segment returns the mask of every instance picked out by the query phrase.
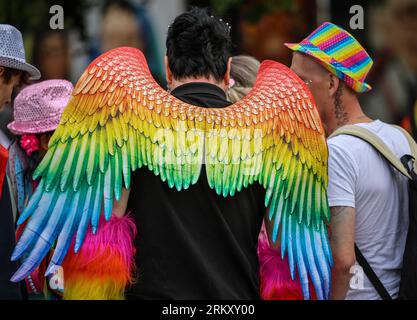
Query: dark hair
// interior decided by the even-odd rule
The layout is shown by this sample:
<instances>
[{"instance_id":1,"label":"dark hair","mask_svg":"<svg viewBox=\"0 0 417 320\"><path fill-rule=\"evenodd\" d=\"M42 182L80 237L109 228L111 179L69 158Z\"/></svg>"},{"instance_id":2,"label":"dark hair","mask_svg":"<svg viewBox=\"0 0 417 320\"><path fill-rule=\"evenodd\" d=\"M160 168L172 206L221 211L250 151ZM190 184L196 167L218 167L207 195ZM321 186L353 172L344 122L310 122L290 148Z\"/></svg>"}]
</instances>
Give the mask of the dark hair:
<instances>
[{"instance_id":1,"label":"dark hair","mask_svg":"<svg viewBox=\"0 0 417 320\"><path fill-rule=\"evenodd\" d=\"M169 67L173 75L177 79L204 76L208 78L213 77L218 81L222 79L226 73L228 60L231 55L231 47L232 47L229 27L219 19L208 14L207 10L194 7L188 12L179 15L168 29L166 44Z\"/></svg>"},{"instance_id":2,"label":"dark hair","mask_svg":"<svg viewBox=\"0 0 417 320\"><path fill-rule=\"evenodd\" d=\"M20 76L19 84L24 84L29 82L29 75L28 73L24 71L6 67L2 66L0 66L4 68L4 71L2 75L3 80L5 84L9 84L11 80L12 77L18 75Z\"/></svg>"}]
</instances>

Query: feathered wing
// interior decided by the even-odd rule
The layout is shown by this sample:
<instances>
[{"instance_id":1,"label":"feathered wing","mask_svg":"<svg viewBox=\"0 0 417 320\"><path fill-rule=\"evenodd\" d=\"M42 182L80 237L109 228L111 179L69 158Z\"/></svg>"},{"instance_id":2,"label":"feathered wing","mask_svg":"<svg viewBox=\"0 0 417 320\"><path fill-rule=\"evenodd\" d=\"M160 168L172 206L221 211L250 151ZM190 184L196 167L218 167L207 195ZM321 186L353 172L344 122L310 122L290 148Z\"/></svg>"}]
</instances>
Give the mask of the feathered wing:
<instances>
[{"instance_id":1,"label":"feathered wing","mask_svg":"<svg viewBox=\"0 0 417 320\"><path fill-rule=\"evenodd\" d=\"M324 221L329 217L326 194L327 176L327 148L322 127L312 97L301 80L286 67L276 62L266 61L261 66L255 87L245 99L227 108L201 108L181 102L160 88L152 78L143 55L139 50L127 47L110 50L91 63L78 82L58 128L51 139L48 152L34 175L40 178L40 183L18 222L31 218L13 254L13 259L18 259L25 251L29 255L12 279L16 281L25 277L36 267L55 243L55 248L48 272L61 263L75 236L75 251L79 250L90 224L95 233L102 211L107 221L111 217L113 200L120 198L123 186L129 189L131 171L146 166L178 191L195 183L199 177L203 160L206 164L208 184L223 196L231 196L258 180L266 189L265 204L274 223L274 242L280 233L282 256L287 252L293 278L297 269L305 297L309 298L308 279L312 279L319 299L327 297L329 291L331 258Z\"/></svg>"},{"instance_id":2,"label":"feathered wing","mask_svg":"<svg viewBox=\"0 0 417 320\"><path fill-rule=\"evenodd\" d=\"M97 230L101 212L109 221L112 211L113 200L121 197L122 187L129 188L132 171L146 166L170 185L180 190L196 182L199 176L202 162L204 141L201 133L204 125L204 109L188 105L178 100L159 87L152 77L142 53L137 49L122 47L103 54L90 64L77 83L70 101L63 114L60 124L51 139L48 152L35 173L35 178L40 178L39 185L19 220L18 225L30 218L24 232L13 253L12 259L16 260L26 252L30 253L11 280L17 281L28 275L40 262L55 243L55 249L47 273L52 272L56 266L61 264L75 235L75 251L79 250L90 223L94 234Z\"/></svg>"},{"instance_id":3,"label":"feathered wing","mask_svg":"<svg viewBox=\"0 0 417 320\"><path fill-rule=\"evenodd\" d=\"M244 99L229 107L222 109L209 109L207 119L206 151L207 175L209 183L218 193L224 196L232 195L256 181L263 185L266 190L265 205L269 211L269 218L273 224L273 241L281 238L281 256L287 253L292 277L295 278L297 269L305 298L309 298L309 277L312 281L319 299L327 299L330 288L330 269L332 262L325 223L330 218L326 192L327 182L327 164L328 152L323 129L313 98L303 82L290 69L276 62L264 61L260 68L254 88Z\"/></svg>"}]
</instances>

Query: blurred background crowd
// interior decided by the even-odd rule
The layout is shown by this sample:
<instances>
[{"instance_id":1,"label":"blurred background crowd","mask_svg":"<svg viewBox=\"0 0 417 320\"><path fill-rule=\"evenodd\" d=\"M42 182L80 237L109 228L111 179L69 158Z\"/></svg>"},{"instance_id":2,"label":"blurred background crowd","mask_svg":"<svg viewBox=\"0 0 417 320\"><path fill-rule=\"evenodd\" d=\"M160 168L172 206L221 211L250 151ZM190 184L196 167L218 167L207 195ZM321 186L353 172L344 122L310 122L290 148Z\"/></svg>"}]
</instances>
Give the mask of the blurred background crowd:
<instances>
[{"instance_id":1,"label":"blurred background crowd","mask_svg":"<svg viewBox=\"0 0 417 320\"><path fill-rule=\"evenodd\" d=\"M323 21L332 21L352 33L366 48L374 60L374 66L367 80L374 88L371 92L360 96L364 110L370 117L392 123L399 124L413 132L416 138L417 105L417 0L220 0L74 0L70 1L48 0L0 0L0 22L14 25L23 33L28 61L39 68L42 74L42 80L55 79L66 79L75 83L89 62L103 52L115 47L126 45L138 48L144 52L153 75L160 84L165 87L163 60L165 52L165 37L169 23L180 13L195 5L212 8L214 14L223 17L231 26L235 54L248 54L261 60L273 59L289 65L292 52L283 46L283 42L299 42ZM53 30L48 26L51 15L48 8L57 4L63 6L65 29ZM348 23L353 15L349 12L352 5L360 5L364 10L364 29L351 30ZM5 125L12 120L12 107L8 106L0 115L1 130L10 134Z\"/></svg>"}]
</instances>

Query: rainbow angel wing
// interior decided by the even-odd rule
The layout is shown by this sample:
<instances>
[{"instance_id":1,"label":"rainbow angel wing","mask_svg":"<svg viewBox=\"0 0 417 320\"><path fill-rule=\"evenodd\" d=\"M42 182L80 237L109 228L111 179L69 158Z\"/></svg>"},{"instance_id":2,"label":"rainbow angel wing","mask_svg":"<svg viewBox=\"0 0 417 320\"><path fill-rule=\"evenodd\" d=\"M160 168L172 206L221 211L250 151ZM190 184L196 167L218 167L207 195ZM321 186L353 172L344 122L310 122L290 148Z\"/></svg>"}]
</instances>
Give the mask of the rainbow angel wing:
<instances>
[{"instance_id":1,"label":"rainbow angel wing","mask_svg":"<svg viewBox=\"0 0 417 320\"><path fill-rule=\"evenodd\" d=\"M40 183L18 222L20 224L30 217L28 224L11 257L15 261L26 251L31 252L12 279L16 282L29 274L40 262L56 241L56 245L48 273L61 264L75 234L75 251L79 251L89 225L96 232L101 211L107 220L111 217L113 201L121 199L122 187L130 188L131 172L145 165L170 185L180 190L197 181L200 173L204 142L201 132L204 125L204 109L187 105L167 93L152 78L143 55L139 50L124 47L112 50L102 55L90 64L77 83L70 101L64 112L59 126L50 140L48 152L34 174L34 178L40 178Z\"/></svg>"},{"instance_id":2,"label":"rainbow angel wing","mask_svg":"<svg viewBox=\"0 0 417 320\"><path fill-rule=\"evenodd\" d=\"M41 261L54 244L55 248L47 273L51 273L63 260L72 242L76 252L80 249L88 227L96 231L101 213L107 220L111 217L113 201L120 199L123 187L130 188L131 172L145 166L178 192L196 183L199 178L202 164L206 163L208 184L223 196L231 196L256 181L266 188L265 204L274 223L274 241L280 235L283 256L287 251L293 278L297 270L306 297L309 297L308 282L310 276L319 297L326 298L329 292L331 257L324 223L329 217L326 194L327 176L327 148L322 127L312 98L302 81L286 67L276 62L266 61L261 66L256 84L250 94L241 101L226 108L218 109L196 107L180 101L159 87L151 76L143 54L137 49L124 47L112 50L102 55L90 64L78 82L58 128L51 139L48 152L34 174L41 181L17 223L30 219L11 259L16 260L26 252L27 258L11 280L17 281L28 275Z\"/></svg>"},{"instance_id":3,"label":"rainbow angel wing","mask_svg":"<svg viewBox=\"0 0 417 320\"><path fill-rule=\"evenodd\" d=\"M311 277L318 299L327 299L330 289L332 260L325 223L330 218L326 192L327 184L327 164L328 152L323 128L312 96L302 80L285 66L273 61L264 61L261 65L255 85L251 92L242 100L229 107L219 110L207 109L206 150L207 176L209 184L218 194L231 195L256 181L266 188L265 206L269 209L269 218L273 223L272 239L275 243L280 235L282 259L287 251L292 278L296 279L296 268L301 283L304 297L310 299L308 282Z\"/></svg>"}]
</instances>

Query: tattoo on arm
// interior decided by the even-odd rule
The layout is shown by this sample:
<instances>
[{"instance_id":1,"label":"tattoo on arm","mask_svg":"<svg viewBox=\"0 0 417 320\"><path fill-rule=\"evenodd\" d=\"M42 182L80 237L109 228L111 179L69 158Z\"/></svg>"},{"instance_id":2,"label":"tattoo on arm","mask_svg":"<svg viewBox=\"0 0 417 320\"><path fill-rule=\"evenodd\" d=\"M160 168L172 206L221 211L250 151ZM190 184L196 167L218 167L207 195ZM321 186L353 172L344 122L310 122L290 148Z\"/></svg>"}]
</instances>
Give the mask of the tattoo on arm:
<instances>
[{"instance_id":1,"label":"tattoo on arm","mask_svg":"<svg viewBox=\"0 0 417 320\"><path fill-rule=\"evenodd\" d=\"M339 216L343 213L346 212L349 207L341 206L330 207L331 218L335 217L334 218Z\"/></svg>"},{"instance_id":2,"label":"tattoo on arm","mask_svg":"<svg viewBox=\"0 0 417 320\"><path fill-rule=\"evenodd\" d=\"M354 235L355 221L354 217L355 213L355 209L351 207L341 206L330 207L330 213L331 217L330 222L328 225L329 238L332 240L341 239L345 238L348 233L352 231Z\"/></svg>"}]
</instances>

